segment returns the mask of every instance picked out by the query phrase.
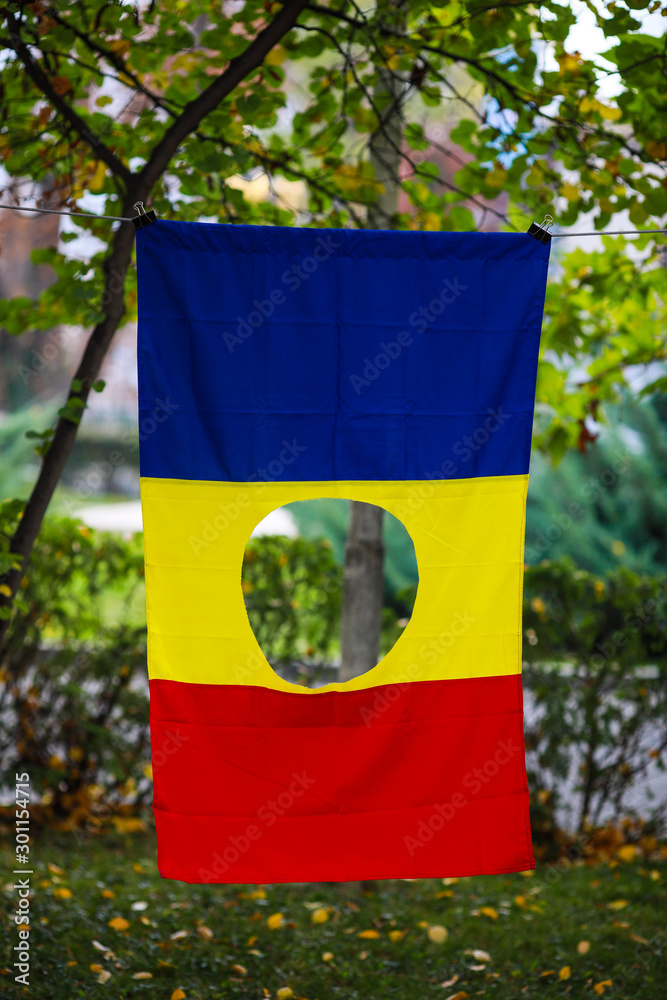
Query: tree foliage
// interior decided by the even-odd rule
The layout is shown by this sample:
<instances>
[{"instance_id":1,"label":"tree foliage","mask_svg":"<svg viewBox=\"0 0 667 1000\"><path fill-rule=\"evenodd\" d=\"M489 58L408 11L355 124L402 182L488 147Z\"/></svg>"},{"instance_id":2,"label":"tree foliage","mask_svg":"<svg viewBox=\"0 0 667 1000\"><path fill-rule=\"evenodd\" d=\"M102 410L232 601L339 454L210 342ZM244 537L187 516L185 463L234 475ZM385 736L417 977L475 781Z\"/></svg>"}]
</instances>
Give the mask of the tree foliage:
<instances>
[{"instance_id":1,"label":"tree foliage","mask_svg":"<svg viewBox=\"0 0 667 1000\"><path fill-rule=\"evenodd\" d=\"M36 196L42 204L127 217L136 201L150 202L162 218L276 225L364 226L387 180L372 168L368 149L383 126L389 98L377 97L379 75L394 73L406 141L400 151L402 207L391 223L396 228L466 230L489 224L524 231L530 219L550 211L567 227L585 214L599 228L619 215L644 228L667 214L665 39L643 27L646 14L667 13L658 0L632 0L630 6L587 3L609 45L603 58L584 58L568 41L576 16L568 4L544 4L382 0L368 12L352 0L337 5L299 0L273 4L252 0L233 5L197 0L149 4L37 0L29 5L6 5L0 39L4 48L0 150L7 175L2 199ZM538 389L542 418L537 442L558 458L569 444L588 442L587 416L601 416L600 404L613 399L636 367L664 359L664 276L653 237L641 237L631 253L622 238L605 240L602 252L565 254L548 298ZM12 546L23 566L74 442L77 427L116 327L136 315L132 225L78 217L56 247L44 247L35 258L52 266L57 280L34 301L14 298L0 307L0 321L14 334L67 322L93 328L85 352L56 423L37 445L43 466ZM664 377L654 366L643 384L646 393ZM13 594L21 571L16 568L5 579ZM91 237L71 255L67 244L81 236ZM433 140L429 126L445 121L440 140ZM610 78L617 96L607 97Z\"/></svg>"}]
</instances>

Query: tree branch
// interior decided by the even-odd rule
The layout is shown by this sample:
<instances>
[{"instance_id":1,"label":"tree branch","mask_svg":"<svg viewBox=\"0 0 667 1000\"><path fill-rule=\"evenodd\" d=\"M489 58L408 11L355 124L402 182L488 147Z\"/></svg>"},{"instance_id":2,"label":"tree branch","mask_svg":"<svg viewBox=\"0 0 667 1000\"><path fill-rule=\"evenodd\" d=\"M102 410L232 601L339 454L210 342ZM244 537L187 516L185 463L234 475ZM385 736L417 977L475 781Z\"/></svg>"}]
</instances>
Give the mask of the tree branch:
<instances>
[{"instance_id":1,"label":"tree branch","mask_svg":"<svg viewBox=\"0 0 667 1000\"><path fill-rule=\"evenodd\" d=\"M12 13L7 11L7 22L9 29L9 39L4 41L17 55L28 75L42 93L69 123L71 127L93 150L96 157L106 163L112 172L124 181L125 185L129 187L132 175L128 167L96 136L92 134L86 123L77 113L54 89L49 79L35 60L26 44L21 38L18 24Z\"/></svg>"},{"instance_id":2,"label":"tree branch","mask_svg":"<svg viewBox=\"0 0 667 1000\"><path fill-rule=\"evenodd\" d=\"M107 150L114 163L122 168L128 186L121 213L130 216L135 200L146 200L151 189L167 167L180 142L253 70L257 68L271 49L293 26L299 14L306 5L306 0L289 0L275 18L205 91L186 106L182 114L161 139L143 169L134 175ZM125 274L130 264L135 231L132 223L122 223L114 235L111 253L104 265L106 279L102 303L106 313L91 333L74 379L81 383L81 389L70 389L68 400L76 398L85 404L114 334L124 315ZM47 509L73 447L79 425L61 416L42 463L39 475L10 545L10 550L20 558L20 568L8 571L0 580L8 586L11 596L0 594L0 607L11 605ZM80 124L85 132L85 123L60 99L12 26L12 46L31 77L47 96L53 93L54 103L78 132ZM11 620L0 620L0 653ZM111 165L97 150L99 158ZM13 15L7 14L13 26Z\"/></svg>"}]
</instances>

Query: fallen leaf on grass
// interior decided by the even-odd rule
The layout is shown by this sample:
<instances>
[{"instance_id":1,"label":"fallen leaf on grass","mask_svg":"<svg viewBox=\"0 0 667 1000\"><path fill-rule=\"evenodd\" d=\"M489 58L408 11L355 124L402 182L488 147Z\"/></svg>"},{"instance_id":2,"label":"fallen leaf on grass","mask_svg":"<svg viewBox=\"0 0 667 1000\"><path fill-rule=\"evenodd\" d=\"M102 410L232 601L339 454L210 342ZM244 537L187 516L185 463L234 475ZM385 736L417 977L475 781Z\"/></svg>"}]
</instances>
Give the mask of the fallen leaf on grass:
<instances>
[{"instance_id":1,"label":"fallen leaf on grass","mask_svg":"<svg viewBox=\"0 0 667 1000\"><path fill-rule=\"evenodd\" d=\"M108 926L115 930L120 931L126 930L130 927L130 923L123 917L118 916L108 921Z\"/></svg>"},{"instance_id":2,"label":"fallen leaf on grass","mask_svg":"<svg viewBox=\"0 0 667 1000\"><path fill-rule=\"evenodd\" d=\"M243 976L247 975L247 968L242 965L238 964L233 964L232 968L236 973Z\"/></svg>"},{"instance_id":3,"label":"fallen leaf on grass","mask_svg":"<svg viewBox=\"0 0 667 1000\"><path fill-rule=\"evenodd\" d=\"M107 970L102 970L97 977L97 983L103 984L107 982L111 977L111 973Z\"/></svg>"},{"instance_id":4,"label":"fallen leaf on grass","mask_svg":"<svg viewBox=\"0 0 667 1000\"><path fill-rule=\"evenodd\" d=\"M142 819L130 817L126 818L115 816L111 818L117 833L122 834L141 832L145 830L145 825Z\"/></svg>"},{"instance_id":5,"label":"fallen leaf on grass","mask_svg":"<svg viewBox=\"0 0 667 1000\"><path fill-rule=\"evenodd\" d=\"M489 953L483 950L479 949L467 949L464 954L472 956L476 960L480 962L491 962L491 957Z\"/></svg>"},{"instance_id":6,"label":"fallen leaf on grass","mask_svg":"<svg viewBox=\"0 0 667 1000\"><path fill-rule=\"evenodd\" d=\"M405 937L408 932L406 928L405 930L393 930L389 932L389 938L391 942L396 943L401 941Z\"/></svg>"},{"instance_id":7,"label":"fallen leaf on grass","mask_svg":"<svg viewBox=\"0 0 667 1000\"><path fill-rule=\"evenodd\" d=\"M450 987L454 985L459 980L459 975L455 974L452 978L441 983L440 986L444 988Z\"/></svg>"},{"instance_id":8,"label":"fallen leaf on grass","mask_svg":"<svg viewBox=\"0 0 667 1000\"><path fill-rule=\"evenodd\" d=\"M99 973L99 972L103 971L103 967L100 965L96 963L92 963L91 965L90 963L90 970L95 973Z\"/></svg>"},{"instance_id":9,"label":"fallen leaf on grass","mask_svg":"<svg viewBox=\"0 0 667 1000\"><path fill-rule=\"evenodd\" d=\"M112 890L108 889L104 889L102 892L102 897L110 899L114 898L115 894Z\"/></svg>"},{"instance_id":10,"label":"fallen leaf on grass","mask_svg":"<svg viewBox=\"0 0 667 1000\"><path fill-rule=\"evenodd\" d=\"M276 913L269 916L266 922L269 929L273 930L279 928L284 922L284 917L282 913Z\"/></svg>"},{"instance_id":11,"label":"fallen leaf on grass","mask_svg":"<svg viewBox=\"0 0 667 1000\"><path fill-rule=\"evenodd\" d=\"M558 975L559 980L566 980L570 978L571 974L571 966L565 966L560 969L559 976Z\"/></svg>"},{"instance_id":12,"label":"fallen leaf on grass","mask_svg":"<svg viewBox=\"0 0 667 1000\"><path fill-rule=\"evenodd\" d=\"M594 985L593 989L597 996L602 995L606 986L612 986L612 980L608 979L600 982Z\"/></svg>"},{"instance_id":13,"label":"fallen leaf on grass","mask_svg":"<svg viewBox=\"0 0 667 1000\"><path fill-rule=\"evenodd\" d=\"M329 912L327 908L323 907L320 907L312 911L311 916L311 921L316 924L321 924L329 920Z\"/></svg>"},{"instance_id":14,"label":"fallen leaf on grass","mask_svg":"<svg viewBox=\"0 0 667 1000\"><path fill-rule=\"evenodd\" d=\"M170 940L174 941L181 940L188 936L189 933L188 930L183 929L177 931L170 935Z\"/></svg>"},{"instance_id":15,"label":"fallen leaf on grass","mask_svg":"<svg viewBox=\"0 0 667 1000\"><path fill-rule=\"evenodd\" d=\"M330 962L333 960L334 956L332 952L324 952L322 955L322 961L326 962Z\"/></svg>"},{"instance_id":16,"label":"fallen leaf on grass","mask_svg":"<svg viewBox=\"0 0 667 1000\"><path fill-rule=\"evenodd\" d=\"M618 848L616 854L619 859L625 862L630 862L634 860L637 855L637 847L632 844L625 844Z\"/></svg>"},{"instance_id":17,"label":"fallen leaf on grass","mask_svg":"<svg viewBox=\"0 0 667 1000\"><path fill-rule=\"evenodd\" d=\"M581 955L587 954L590 949L590 942L586 940L583 940L578 943L577 948L577 952Z\"/></svg>"},{"instance_id":18,"label":"fallen leaf on grass","mask_svg":"<svg viewBox=\"0 0 667 1000\"><path fill-rule=\"evenodd\" d=\"M198 925L196 929L198 934L203 941L207 942L211 941L213 937L213 933L209 927L202 925Z\"/></svg>"},{"instance_id":19,"label":"fallen leaf on grass","mask_svg":"<svg viewBox=\"0 0 667 1000\"><path fill-rule=\"evenodd\" d=\"M60 875L64 875L66 873L62 869L55 864L50 862L48 865L48 870L53 873Z\"/></svg>"},{"instance_id":20,"label":"fallen leaf on grass","mask_svg":"<svg viewBox=\"0 0 667 1000\"><path fill-rule=\"evenodd\" d=\"M170 1000L185 1000L186 996L185 992L180 988L176 988L171 995Z\"/></svg>"},{"instance_id":21,"label":"fallen leaf on grass","mask_svg":"<svg viewBox=\"0 0 667 1000\"><path fill-rule=\"evenodd\" d=\"M131 909L134 911L140 912L144 910L148 907L148 903L145 901L136 901L131 904Z\"/></svg>"},{"instance_id":22,"label":"fallen leaf on grass","mask_svg":"<svg viewBox=\"0 0 667 1000\"><path fill-rule=\"evenodd\" d=\"M427 934L431 942L441 944L448 938L448 932L446 928L440 925L433 925L428 928Z\"/></svg>"},{"instance_id":23,"label":"fallen leaf on grass","mask_svg":"<svg viewBox=\"0 0 667 1000\"><path fill-rule=\"evenodd\" d=\"M134 973L131 978L135 980L145 980L153 978L153 974L149 972L145 971Z\"/></svg>"},{"instance_id":24,"label":"fallen leaf on grass","mask_svg":"<svg viewBox=\"0 0 667 1000\"><path fill-rule=\"evenodd\" d=\"M479 913L483 915L488 917L493 920L498 920L498 912L492 907L488 906L480 907Z\"/></svg>"},{"instance_id":25,"label":"fallen leaf on grass","mask_svg":"<svg viewBox=\"0 0 667 1000\"><path fill-rule=\"evenodd\" d=\"M630 933L630 938L634 941L640 944L645 945L649 945L649 941L642 937L634 933Z\"/></svg>"},{"instance_id":26,"label":"fallen leaf on grass","mask_svg":"<svg viewBox=\"0 0 667 1000\"><path fill-rule=\"evenodd\" d=\"M619 899L611 902L607 904L608 908L614 910L619 910L624 908L628 905L628 901L624 899Z\"/></svg>"},{"instance_id":27,"label":"fallen leaf on grass","mask_svg":"<svg viewBox=\"0 0 667 1000\"><path fill-rule=\"evenodd\" d=\"M376 939L380 938L380 934L377 930L373 929L370 929L359 932L357 936L362 939Z\"/></svg>"},{"instance_id":28,"label":"fallen leaf on grass","mask_svg":"<svg viewBox=\"0 0 667 1000\"><path fill-rule=\"evenodd\" d=\"M454 994L449 997L445 1000L465 1000L469 996L468 992L460 991Z\"/></svg>"},{"instance_id":29,"label":"fallen leaf on grass","mask_svg":"<svg viewBox=\"0 0 667 1000\"><path fill-rule=\"evenodd\" d=\"M289 1000L294 997L294 993L290 987L282 987L278 989L276 994L277 1000Z\"/></svg>"},{"instance_id":30,"label":"fallen leaf on grass","mask_svg":"<svg viewBox=\"0 0 667 1000\"><path fill-rule=\"evenodd\" d=\"M540 977L544 977L553 975L557 975L555 970L546 970L540 974Z\"/></svg>"},{"instance_id":31,"label":"fallen leaf on grass","mask_svg":"<svg viewBox=\"0 0 667 1000\"><path fill-rule=\"evenodd\" d=\"M53 889L53 895L58 898L64 899L68 899L72 897L72 893L71 890L65 887Z\"/></svg>"}]
</instances>

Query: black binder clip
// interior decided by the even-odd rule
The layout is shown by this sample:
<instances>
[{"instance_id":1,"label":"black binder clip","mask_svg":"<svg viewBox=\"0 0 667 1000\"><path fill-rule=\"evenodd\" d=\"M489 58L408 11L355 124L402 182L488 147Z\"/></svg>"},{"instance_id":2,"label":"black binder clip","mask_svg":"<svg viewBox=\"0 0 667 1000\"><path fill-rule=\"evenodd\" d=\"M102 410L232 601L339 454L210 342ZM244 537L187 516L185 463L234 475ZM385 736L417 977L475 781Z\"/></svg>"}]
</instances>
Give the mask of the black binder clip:
<instances>
[{"instance_id":1,"label":"black binder clip","mask_svg":"<svg viewBox=\"0 0 667 1000\"><path fill-rule=\"evenodd\" d=\"M551 240L552 237L548 230L553 224L553 217L550 215L546 215L543 222L540 226L536 222L531 223L528 233L543 244L548 244Z\"/></svg>"},{"instance_id":2,"label":"black binder clip","mask_svg":"<svg viewBox=\"0 0 667 1000\"><path fill-rule=\"evenodd\" d=\"M138 213L132 220L137 230L157 221L157 216L154 210L145 211L143 202L140 201L134 204L134 209Z\"/></svg>"}]
</instances>

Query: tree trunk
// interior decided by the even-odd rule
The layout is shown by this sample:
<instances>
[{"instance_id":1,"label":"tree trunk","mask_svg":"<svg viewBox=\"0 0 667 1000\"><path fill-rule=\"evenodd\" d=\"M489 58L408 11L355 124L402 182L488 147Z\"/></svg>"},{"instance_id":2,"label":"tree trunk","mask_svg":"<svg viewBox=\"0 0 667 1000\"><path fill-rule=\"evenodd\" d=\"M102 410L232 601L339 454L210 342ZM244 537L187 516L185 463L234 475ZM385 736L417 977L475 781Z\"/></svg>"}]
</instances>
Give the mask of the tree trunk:
<instances>
[{"instance_id":1,"label":"tree trunk","mask_svg":"<svg viewBox=\"0 0 667 1000\"><path fill-rule=\"evenodd\" d=\"M362 674L373 668L379 660L384 583L383 508L351 500L347 538L344 556L340 680L345 681ZM385 189L368 212L370 227L375 229L392 228L397 210L402 124L400 109L398 105L401 84L389 70L380 73L378 84L374 91L374 101L380 108L382 123L372 138L370 150L376 178L382 182Z\"/></svg>"}]
</instances>

